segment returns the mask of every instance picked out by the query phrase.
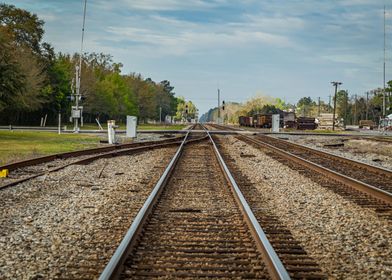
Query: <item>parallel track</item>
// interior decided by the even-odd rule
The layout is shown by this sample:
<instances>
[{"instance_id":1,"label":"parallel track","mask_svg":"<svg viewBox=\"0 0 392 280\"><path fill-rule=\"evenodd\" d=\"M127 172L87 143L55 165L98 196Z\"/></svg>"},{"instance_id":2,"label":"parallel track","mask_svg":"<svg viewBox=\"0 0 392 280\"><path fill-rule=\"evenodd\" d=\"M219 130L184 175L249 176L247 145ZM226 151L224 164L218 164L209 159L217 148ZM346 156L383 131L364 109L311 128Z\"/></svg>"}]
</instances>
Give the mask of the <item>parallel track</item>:
<instances>
[{"instance_id":1,"label":"parallel track","mask_svg":"<svg viewBox=\"0 0 392 280\"><path fill-rule=\"evenodd\" d=\"M288 152L337 172L381 189L386 191L392 194L392 172L386 169L380 168L331 154L293 143L285 140L263 135L256 136L257 138L262 141L273 146L284 150Z\"/></svg>"},{"instance_id":2,"label":"parallel track","mask_svg":"<svg viewBox=\"0 0 392 280\"><path fill-rule=\"evenodd\" d=\"M249 208L218 152L207 140L186 145L182 153L180 149L139 213L124 239L99 279L132 279L157 277L176 278L180 277L193 278L232 278L288 279L290 278Z\"/></svg>"},{"instance_id":3,"label":"parallel track","mask_svg":"<svg viewBox=\"0 0 392 280\"><path fill-rule=\"evenodd\" d=\"M241 140L257 147L266 149L273 158L281 159L286 164L304 170L313 178L316 173L329 179L330 182L339 182L337 192L350 199L355 201L360 205L375 209L381 215L392 219L392 194L389 190L391 189L391 184L392 172L386 169L376 167L363 163L324 152L276 138L265 136L250 137L250 136L241 135L236 137ZM222 126L212 125L221 129L226 128L233 131L233 128ZM376 177L376 184L373 183L372 176ZM304 157L308 154L312 156L309 159ZM355 171L360 168L361 172ZM345 188L341 186L347 186L350 188Z\"/></svg>"},{"instance_id":4,"label":"parallel track","mask_svg":"<svg viewBox=\"0 0 392 280\"><path fill-rule=\"evenodd\" d=\"M299 241L296 240L287 226L280 221L279 217L267 210L262 199L260 197L260 193L256 185L252 184L250 179L244 175L240 168L236 164L224 146L220 144L220 139L217 137L214 138L223 156L235 178L257 219L267 235L269 240L276 251L279 257L282 261L290 275L294 279L326 279L327 275L323 273L315 260L309 256Z\"/></svg>"},{"instance_id":5,"label":"parallel track","mask_svg":"<svg viewBox=\"0 0 392 280\"><path fill-rule=\"evenodd\" d=\"M132 154L142 152L148 150L172 146L179 146L185 138L183 137L176 137L176 138L164 140L156 141L140 142L128 144L116 145L101 148L89 149L72 152L62 153L28 160L14 163L3 166L0 166L0 169L8 169L13 172L10 177L5 179L3 183L0 186L0 190L4 189L41 176L46 175L44 174L55 172L65 168L71 165L86 164L90 163L98 159ZM43 166L29 170L30 166L38 165L44 163L49 163L57 159L66 159L71 157L76 159L75 160L57 165L57 166L49 168L47 166ZM197 141L201 136L196 134L193 138L187 141ZM191 129L194 129L196 125L193 125Z\"/></svg>"},{"instance_id":6,"label":"parallel track","mask_svg":"<svg viewBox=\"0 0 392 280\"><path fill-rule=\"evenodd\" d=\"M78 158L76 157L105 153L119 151L125 149L135 148L140 147L153 145L158 144L166 144L170 143L177 142L183 139L183 136L175 138L157 141L149 141L132 143L113 145L103 147L81 150L70 152L60 153L26 160L8 164L0 166L0 170L4 169L8 169L10 171L29 166L36 165L53 161L59 159Z\"/></svg>"}]
</instances>

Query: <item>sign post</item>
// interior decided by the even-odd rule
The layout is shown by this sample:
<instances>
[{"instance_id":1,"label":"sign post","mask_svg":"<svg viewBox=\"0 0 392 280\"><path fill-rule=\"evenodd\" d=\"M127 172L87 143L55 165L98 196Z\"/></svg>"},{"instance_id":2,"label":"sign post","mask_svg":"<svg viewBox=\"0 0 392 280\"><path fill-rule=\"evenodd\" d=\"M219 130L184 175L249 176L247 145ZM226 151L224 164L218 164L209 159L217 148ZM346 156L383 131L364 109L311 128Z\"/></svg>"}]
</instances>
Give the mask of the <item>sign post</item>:
<instances>
[{"instance_id":1,"label":"sign post","mask_svg":"<svg viewBox=\"0 0 392 280\"><path fill-rule=\"evenodd\" d=\"M272 132L279 132L280 128L279 125L280 127L280 115L278 114L273 114L272 117Z\"/></svg>"},{"instance_id":2,"label":"sign post","mask_svg":"<svg viewBox=\"0 0 392 280\"><path fill-rule=\"evenodd\" d=\"M126 137L135 138L137 137L137 117L133 116L127 116L126 127Z\"/></svg>"}]
</instances>

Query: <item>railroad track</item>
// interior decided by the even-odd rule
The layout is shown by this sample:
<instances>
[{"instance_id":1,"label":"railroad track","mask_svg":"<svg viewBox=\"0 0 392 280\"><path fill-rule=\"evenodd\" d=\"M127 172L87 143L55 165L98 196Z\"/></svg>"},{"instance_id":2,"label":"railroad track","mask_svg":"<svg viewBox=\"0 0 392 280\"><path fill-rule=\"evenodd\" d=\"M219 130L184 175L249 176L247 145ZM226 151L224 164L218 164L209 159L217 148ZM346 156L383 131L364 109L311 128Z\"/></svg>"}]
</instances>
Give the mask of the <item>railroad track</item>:
<instances>
[{"instance_id":1,"label":"railroad track","mask_svg":"<svg viewBox=\"0 0 392 280\"><path fill-rule=\"evenodd\" d=\"M94 148L56 154L30 159L12 163L0 166L0 170L7 169L11 171L25 167L36 165L49 162L52 162L56 160L62 160L84 156L111 152L118 151L125 149L134 148L152 145L157 144L164 144L168 143L177 142L183 139L183 136L175 138L157 141L149 141L132 143L112 145L104 147Z\"/></svg>"},{"instance_id":2,"label":"railroad track","mask_svg":"<svg viewBox=\"0 0 392 280\"><path fill-rule=\"evenodd\" d=\"M392 193L392 172L386 169L373 166L324 152L290 142L285 140L263 135L258 135L257 138L263 142L288 152L302 158L315 163L342 174L391 193Z\"/></svg>"},{"instance_id":3,"label":"railroad track","mask_svg":"<svg viewBox=\"0 0 392 280\"><path fill-rule=\"evenodd\" d=\"M276 254L246 202L218 151L209 139L181 146L175 156L137 216L116 252L99 279L112 279L118 277L122 279L159 277L174 278L178 277L197 278L201 277L222 278L233 278L290 279L289 275Z\"/></svg>"},{"instance_id":4,"label":"railroad track","mask_svg":"<svg viewBox=\"0 0 392 280\"><path fill-rule=\"evenodd\" d=\"M262 135L254 137L239 135L238 139L259 148L264 149L267 154L279 161L302 173L316 181L321 185L330 189L361 206L375 210L378 215L392 220L392 172L386 169L376 167L363 163L338 156L293 143L284 140Z\"/></svg>"},{"instance_id":5,"label":"railroad track","mask_svg":"<svg viewBox=\"0 0 392 280\"><path fill-rule=\"evenodd\" d=\"M177 137L175 138L157 141L151 141L114 145L106 147L89 149L63 153L46 156L27 160L0 166L0 170L5 169L11 170L9 178L3 178L0 186L0 190L13 186L18 184L44 175L50 173L58 171L72 165L87 164L98 159L132 154L142 152L148 150L178 145L179 146L185 137ZM201 135L195 135L188 141L193 141ZM196 125L193 125L191 129L195 129Z\"/></svg>"},{"instance_id":6,"label":"railroad track","mask_svg":"<svg viewBox=\"0 0 392 280\"><path fill-rule=\"evenodd\" d=\"M86 164L90 163L98 159L133 154L141 152L148 150L172 146L175 145L180 145L182 141L171 141L160 143L150 143L143 145L137 145L136 147L126 148L121 149L108 152L100 153L91 156L83 157L80 159L73 160L65 163L61 163L54 167L48 166L30 166L30 162L28 167L13 170L13 171L9 177L2 179L2 183L0 186L0 190L8 188L29 180L42 176L46 174L58 171L67 167L71 165Z\"/></svg>"}]
</instances>

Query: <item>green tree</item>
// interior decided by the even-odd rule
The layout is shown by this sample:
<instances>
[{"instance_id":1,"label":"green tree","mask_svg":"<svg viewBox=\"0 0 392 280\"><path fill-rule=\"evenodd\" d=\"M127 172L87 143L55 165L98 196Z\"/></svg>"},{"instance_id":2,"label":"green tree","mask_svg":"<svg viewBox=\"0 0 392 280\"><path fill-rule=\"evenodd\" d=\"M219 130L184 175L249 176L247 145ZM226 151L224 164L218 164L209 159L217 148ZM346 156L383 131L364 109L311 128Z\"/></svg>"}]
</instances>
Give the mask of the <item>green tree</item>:
<instances>
[{"instance_id":1,"label":"green tree","mask_svg":"<svg viewBox=\"0 0 392 280\"><path fill-rule=\"evenodd\" d=\"M25 10L17 8L14 5L0 4L0 25L6 29L8 33L12 35L17 46L22 47L26 47L30 49L37 54L41 52L41 42L44 32L43 26L45 21L39 19L36 15L29 12Z\"/></svg>"},{"instance_id":2,"label":"green tree","mask_svg":"<svg viewBox=\"0 0 392 280\"><path fill-rule=\"evenodd\" d=\"M297 114L300 114L305 117L313 115L312 114L313 111L314 113L314 107L316 106L316 102L313 101L311 97L303 97L297 102L297 106L296 110Z\"/></svg>"},{"instance_id":3,"label":"green tree","mask_svg":"<svg viewBox=\"0 0 392 280\"><path fill-rule=\"evenodd\" d=\"M19 64L16 58L11 42L4 32L2 28L0 27L0 89L0 113L8 107L13 105L12 99L25 89L25 85L24 81L25 77Z\"/></svg>"},{"instance_id":4,"label":"green tree","mask_svg":"<svg viewBox=\"0 0 392 280\"><path fill-rule=\"evenodd\" d=\"M336 113L338 118L343 118L345 121L345 123L349 123L348 122L349 117L351 120L351 116L349 110L349 101L348 92L345 90L339 90L336 95L336 104L337 108L336 109Z\"/></svg>"}]
</instances>

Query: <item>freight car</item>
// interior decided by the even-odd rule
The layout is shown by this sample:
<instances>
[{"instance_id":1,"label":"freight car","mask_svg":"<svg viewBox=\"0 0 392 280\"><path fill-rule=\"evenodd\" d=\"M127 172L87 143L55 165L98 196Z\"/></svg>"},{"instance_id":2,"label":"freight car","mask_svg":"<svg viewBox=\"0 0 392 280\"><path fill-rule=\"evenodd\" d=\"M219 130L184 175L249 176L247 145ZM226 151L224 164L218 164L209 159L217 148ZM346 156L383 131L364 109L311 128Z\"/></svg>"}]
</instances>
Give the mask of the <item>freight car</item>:
<instances>
[{"instance_id":1,"label":"freight car","mask_svg":"<svg viewBox=\"0 0 392 280\"><path fill-rule=\"evenodd\" d=\"M253 117L244 116L240 116L239 119L239 125L242 126L250 127L253 126Z\"/></svg>"},{"instance_id":2,"label":"freight car","mask_svg":"<svg viewBox=\"0 0 392 280\"><path fill-rule=\"evenodd\" d=\"M281 127L286 128L295 128L296 122L296 116L294 112L287 112L283 111L283 114L280 115L281 121Z\"/></svg>"},{"instance_id":3,"label":"freight car","mask_svg":"<svg viewBox=\"0 0 392 280\"><path fill-rule=\"evenodd\" d=\"M280 127L285 128L294 128L300 130L313 130L317 128L317 123L315 122L315 118L301 117L296 118L295 113L293 112L287 112L281 111L279 115L280 115ZM239 125L241 126L263 128L272 128L272 114L256 114L252 117L244 116L239 116Z\"/></svg>"},{"instance_id":4,"label":"freight car","mask_svg":"<svg viewBox=\"0 0 392 280\"><path fill-rule=\"evenodd\" d=\"M254 114L253 121L254 127L263 128L271 128L272 126L272 114L256 114L255 116Z\"/></svg>"},{"instance_id":5,"label":"freight car","mask_svg":"<svg viewBox=\"0 0 392 280\"><path fill-rule=\"evenodd\" d=\"M298 117L296 120L296 126L295 124L296 129L301 130L313 130L317 128L317 125L315 121L315 118L303 117Z\"/></svg>"}]
</instances>

